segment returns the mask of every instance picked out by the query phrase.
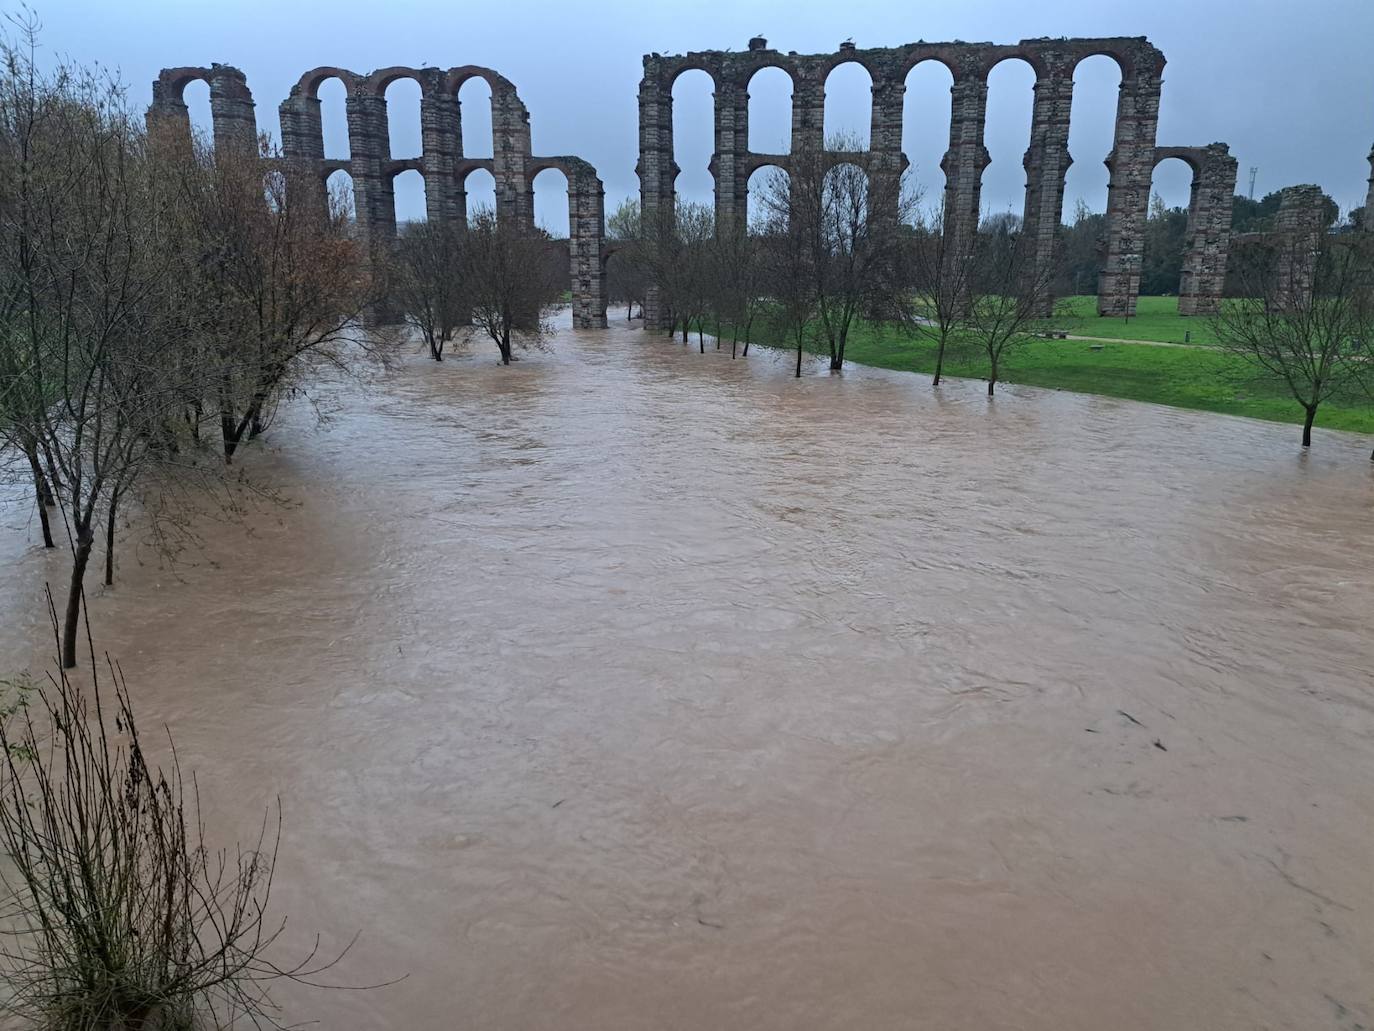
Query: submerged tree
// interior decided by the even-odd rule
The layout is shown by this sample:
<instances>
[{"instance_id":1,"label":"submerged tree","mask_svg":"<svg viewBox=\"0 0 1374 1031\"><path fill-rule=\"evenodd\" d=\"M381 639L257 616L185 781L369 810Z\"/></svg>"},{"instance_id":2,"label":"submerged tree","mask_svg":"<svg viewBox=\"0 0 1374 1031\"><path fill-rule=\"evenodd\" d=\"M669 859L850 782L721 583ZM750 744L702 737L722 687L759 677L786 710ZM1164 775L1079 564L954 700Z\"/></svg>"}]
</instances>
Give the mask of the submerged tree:
<instances>
[{"instance_id":1,"label":"submerged tree","mask_svg":"<svg viewBox=\"0 0 1374 1031\"><path fill-rule=\"evenodd\" d=\"M49 493L59 508L73 557L62 626L62 661L74 666L86 572L102 520L110 542L119 505L147 470L167 460L177 447L172 416L188 391L179 354L185 343L185 311L167 302L175 235L168 194L155 170L141 122L126 107L121 86L99 75L66 65L44 74L37 69L35 29L27 25L25 46L5 45L0 97L0 276L4 294L0 341L0 372L8 381L6 412L30 461L41 508ZM107 549L107 580L113 573L112 550Z\"/></svg>"},{"instance_id":2,"label":"submerged tree","mask_svg":"<svg viewBox=\"0 0 1374 1031\"><path fill-rule=\"evenodd\" d=\"M496 344L502 364L510 365L516 343L527 347L541 344L549 331L548 319L562 298L565 283L545 258L550 239L542 230L519 227L497 217L493 210L483 207L472 213L463 246L462 278L474 333L484 334Z\"/></svg>"},{"instance_id":3,"label":"submerged tree","mask_svg":"<svg viewBox=\"0 0 1374 1031\"><path fill-rule=\"evenodd\" d=\"M424 221L410 224L400 233L394 249L388 285L389 297L407 323L420 333L434 361L442 361L445 347L468 321L469 317L460 271L462 263L463 229L451 223Z\"/></svg>"},{"instance_id":4,"label":"submerged tree","mask_svg":"<svg viewBox=\"0 0 1374 1031\"><path fill-rule=\"evenodd\" d=\"M356 331L358 320L377 295L361 243L355 239L345 199L339 192L320 196L316 171L288 160L264 143L260 153L248 147L211 150L199 140L190 156L180 164L179 237L180 274L185 278L204 393L219 419L224 460L231 463L241 444L260 435L268 426L278 400L314 362L340 363L348 348L366 345L366 338Z\"/></svg>"},{"instance_id":5,"label":"submerged tree","mask_svg":"<svg viewBox=\"0 0 1374 1031\"><path fill-rule=\"evenodd\" d=\"M944 362L950 343L965 329L969 317L975 264L971 250L947 230L942 206L928 220L920 218L904 244L901 259L907 269L899 278L910 286L890 293L892 320L904 332L926 336L936 343L936 358L932 386L938 386L942 380Z\"/></svg>"},{"instance_id":6,"label":"submerged tree","mask_svg":"<svg viewBox=\"0 0 1374 1031\"><path fill-rule=\"evenodd\" d=\"M0 722L0 845L8 860L0 869L8 943L0 946L8 997L2 1007L34 1027L88 1031L191 1031L240 1025L280 1027L268 989L281 979L313 984L348 951L322 961L313 949L299 962L284 968L271 957L286 923L268 917L282 823L280 803L265 815L254 842L228 849L213 846L207 839L195 776L188 786L169 735L166 745L169 766L164 770L145 748L121 671L110 663L113 691L103 685L92 654L90 685L76 686L61 670Z\"/></svg>"},{"instance_id":7,"label":"submerged tree","mask_svg":"<svg viewBox=\"0 0 1374 1031\"><path fill-rule=\"evenodd\" d=\"M993 397L1003 362L1011 350L1028 340L1052 303L1054 269L1037 261L1033 242L1021 232L1019 220L1014 218L987 219L970 241L969 303L964 321L969 337L983 352L988 361L987 394Z\"/></svg>"},{"instance_id":8,"label":"submerged tree","mask_svg":"<svg viewBox=\"0 0 1374 1031\"><path fill-rule=\"evenodd\" d=\"M806 251L797 273L808 275L820 338L828 353L832 372L842 368L851 328L865 315L882 316L899 303L910 285L902 282L903 250L918 198L899 171L875 165L864 168L850 160L837 160L836 153L855 155L867 149L853 136L838 135L828 139L825 150L807 148L791 156L787 175L773 174L764 183L762 203L769 220L778 224L785 218L792 245Z\"/></svg>"},{"instance_id":9,"label":"submerged tree","mask_svg":"<svg viewBox=\"0 0 1374 1031\"><path fill-rule=\"evenodd\" d=\"M1369 382L1369 363L1374 335L1374 236L1362 233L1335 235L1321 232L1313 236L1283 233L1245 249L1238 272L1244 296L1226 299L1212 322L1219 341L1227 348L1287 390L1304 411L1302 447L1309 447L1318 409L1329 398L1354 391Z\"/></svg>"},{"instance_id":10,"label":"submerged tree","mask_svg":"<svg viewBox=\"0 0 1374 1031\"><path fill-rule=\"evenodd\" d=\"M642 251L644 244L642 222L638 200L626 198L608 218L606 223L607 239L615 250L606 268L608 300L613 303L626 305L626 321L633 318L634 307L638 305L642 313L647 280L645 263Z\"/></svg>"}]
</instances>

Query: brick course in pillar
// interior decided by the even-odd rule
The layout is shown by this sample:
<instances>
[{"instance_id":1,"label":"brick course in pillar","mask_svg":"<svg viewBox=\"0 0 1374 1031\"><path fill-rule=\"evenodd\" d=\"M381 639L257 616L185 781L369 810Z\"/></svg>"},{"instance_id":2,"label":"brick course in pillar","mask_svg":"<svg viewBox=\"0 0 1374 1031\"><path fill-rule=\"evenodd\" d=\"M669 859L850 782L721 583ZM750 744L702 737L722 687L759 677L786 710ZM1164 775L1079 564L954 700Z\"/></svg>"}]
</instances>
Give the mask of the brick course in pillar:
<instances>
[{"instance_id":1,"label":"brick course in pillar","mask_svg":"<svg viewBox=\"0 0 1374 1031\"><path fill-rule=\"evenodd\" d=\"M902 111L906 75L921 61L936 60L953 74L949 146L940 165L946 173L945 232L971 237L979 222L982 174L990 158L984 144L988 72L1003 59L1021 58L1031 65L1037 76L1031 143L1024 160L1027 174L1025 226L1034 237L1037 262L1055 261L1069 156L1067 146L1075 66L1086 57L1102 54L1115 58L1122 72L1109 190L1105 263L1100 280L1104 310L1113 314L1133 313L1139 281L1144 222L1148 209L1163 55L1143 37L1032 39L1015 44L921 42L886 48L858 48L846 41L835 53L803 55L770 49L764 39L756 36L745 51L703 51L677 55L646 54L639 93L641 209L649 220L672 205L677 168L673 161L672 86L678 75L693 68L710 74L716 87L716 151L710 164L716 179L718 228L737 221L747 205L748 174L764 164L787 168L789 155L761 155L747 151L747 89L753 74L765 67L781 67L792 79L792 154L823 147L825 79L836 65L851 61L864 65L872 78L871 150L844 159L897 174L909 164L901 149ZM662 314L652 293L646 305L646 326L660 325Z\"/></svg>"},{"instance_id":2,"label":"brick course in pillar","mask_svg":"<svg viewBox=\"0 0 1374 1031\"><path fill-rule=\"evenodd\" d=\"M427 219L466 226L466 176L480 167L491 172L496 182L498 217L533 229L533 177L544 168L560 168L568 179L570 276L575 325L585 328L606 326L604 208L601 183L593 167L577 157L540 158L531 154L529 115L513 84L495 72L475 65L449 69L393 67L362 75L336 67L319 67L303 75L280 106L283 157L315 168L322 198L327 177L336 170L346 170L352 179L358 230L371 250L390 246L396 235L393 180L396 175L411 168L424 175ZM242 73L229 65L165 69L154 83L147 123L190 138L190 122L182 92L189 81L202 80L210 83L215 149L256 140L252 98ZM399 78L411 78L421 87L422 155L418 158L395 158L391 155L385 93L387 86ZM492 90L493 158L468 158L463 155L458 88L473 75L485 78ZM318 86L329 78L338 78L345 84L350 158L325 159Z\"/></svg>"}]
</instances>

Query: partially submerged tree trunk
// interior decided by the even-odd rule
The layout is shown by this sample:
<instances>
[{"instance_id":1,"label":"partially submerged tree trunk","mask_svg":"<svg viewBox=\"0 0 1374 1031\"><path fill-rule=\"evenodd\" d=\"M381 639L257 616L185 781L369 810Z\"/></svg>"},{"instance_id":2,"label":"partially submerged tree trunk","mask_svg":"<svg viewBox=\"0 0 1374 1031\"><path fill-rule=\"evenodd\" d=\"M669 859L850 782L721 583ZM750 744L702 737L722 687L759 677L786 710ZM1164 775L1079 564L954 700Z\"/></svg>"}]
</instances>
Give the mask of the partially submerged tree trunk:
<instances>
[{"instance_id":1,"label":"partially submerged tree trunk","mask_svg":"<svg viewBox=\"0 0 1374 1031\"><path fill-rule=\"evenodd\" d=\"M38 458L37 443L30 438L24 440L24 450L30 465L35 491L35 501L39 516L45 548L54 548L55 544L53 539L48 508L55 504L47 477Z\"/></svg>"},{"instance_id":2,"label":"partially submerged tree trunk","mask_svg":"<svg viewBox=\"0 0 1374 1031\"><path fill-rule=\"evenodd\" d=\"M77 638L79 630L84 577L93 546L93 535L87 522L76 527L77 533L66 607L62 630L62 666L67 669L74 668L77 663Z\"/></svg>"},{"instance_id":3,"label":"partially submerged tree trunk","mask_svg":"<svg viewBox=\"0 0 1374 1031\"><path fill-rule=\"evenodd\" d=\"M116 488L111 494L108 510L106 533L105 578L104 582L106 586L113 586L114 566L115 535L118 503L120 499L120 493Z\"/></svg>"},{"instance_id":4,"label":"partially submerged tree trunk","mask_svg":"<svg viewBox=\"0 0 1374 1031\"><path fill-rule=\"evenodd\" d=\"M1317 412L1318 408L1318 404L1314 404L1304 405L1305 414L1302 433L1302 445L1305 449L1311 446L1311 433Z\"/></svg>"}]
</instances>

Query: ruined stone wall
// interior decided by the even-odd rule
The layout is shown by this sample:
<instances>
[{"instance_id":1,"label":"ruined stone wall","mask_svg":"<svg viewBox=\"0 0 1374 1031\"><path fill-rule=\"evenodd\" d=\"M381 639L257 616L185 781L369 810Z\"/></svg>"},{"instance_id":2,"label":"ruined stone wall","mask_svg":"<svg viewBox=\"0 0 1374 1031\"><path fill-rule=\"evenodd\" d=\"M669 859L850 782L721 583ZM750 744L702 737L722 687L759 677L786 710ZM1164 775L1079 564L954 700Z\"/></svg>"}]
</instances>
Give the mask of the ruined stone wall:
<instances>
[{"instance_id":1,"label":"ruined stone wall","mask_svg":"<svg viewBox=\"0 0 1374 1031\"><path fill-rule=\"evenodd\" d=\"M339 169L351 176L359 233L372 249L389 247L396 234L393 179L400 173L414 168L424 177L428 220L466 225L466 177L478 168L488 169L495 179L498 217L534 228L533 178L546 167L562 170L568 181L570 278L575 326L582 328L606 326L604 202L602 184L593 167L578 157L533 157L528 112L511 82L494 71L473 65L449 69L389 67L363 75L335 67L318 67L302 76L280 108L283 157L316 169L319 201L324 202L327 178ZM183 95L187 83L199 79L210 84L215 149L256 141L253 102L242 71L219 63L209 68L189 67L163 70L154 84L148 122L190 140L190 121ZM421 88L422 155L418 158L395 159L391 156L385 91L398 78L412 78ZM493 155L490 159L464 157L458 89L473 76L482 77L491 88ZM332 77L345 84L350 158L342 160L325 159L319 85Z\"/></svg>"},{"instance_id":2,"label":"ruined stone wall","mask_svg":"<svg viewBox=\"0 0 1374 1031\"><path fill-rule=\"evenodd\" d=\"M836 65L851 61L864 65L872 80L871 145L867 154L836 157L899 172L909 164L901 149L902 104L908 72L924 60L944 63L953 77L949 143L940 167L945 171L944 226L947 234L971 239L979 221L982 174L990 160L984 141L989 73L1001 60L1024 59L1037 73L1031 139L1023 161L1027 176L1023 226L1035 241L1036 261L1054 263L1062 218L1064 180L1071 161L1067 147L1075 67L1087 56L1110 55L1122 69L1113 151L1105 160L1110 171L1104 263L1099 283L1099 309L1102 314L1133 314L1139 287L1143 239L1155 159L1156 129L1164 56L1142 36L1095 39L1033 39L1014 44L921 42L888 48L860 49L848 42L831 54L780 53L756 36L744 52L708 51L669 56L646 54L639 92L641 209L650 226L672 208L678 168L673 159L672 88L677 76L690 69L705 70L715 83L715 151L709 168L714 178L718 231L741 225L747 207L748 175L763 164L787 168L791 154L823 147L824 84ZM792 79L792 147L790 155L755 154L748 150L748 86L753 74L765 67L780 67ZM652 296L646 307L646 324L655 325L663 316ZM1213 232L1211 247L1226 245Z\"/></svg>"},{"instance_id":3,"label":"ruined stone wall","mask_svg":"<svg viewBox=\"0 0 1374 1031\"><path fill-rule=\"evenodd\" d=\"M1319 186L1304 184L1283 189L1271 241L1276 250L1277 260L1275 288L1270 303L1276 310L1283 311L1303 307L1310 300L1315 281L1318 256L1327 218L1323 192Z\"/></svg>"},{"instance_id":4,"label":"ruined stone wall","mask_svg":"<svg viewBox=\"0 0 1374 1031\"><path fill-rule=\"evenodd\" d=\"M1237 162L1225 144L1214 143L1206 147L1183 147L1155 148L1154 164L1170 158L1181 158L1192 168L1193 179L1186 231L1183 266L1179 288L1179 314L1184 315L1212 315L1219 309L1224 289L1231 236L1232 209L1238 170Z\"/></svg>"}]
</instances>

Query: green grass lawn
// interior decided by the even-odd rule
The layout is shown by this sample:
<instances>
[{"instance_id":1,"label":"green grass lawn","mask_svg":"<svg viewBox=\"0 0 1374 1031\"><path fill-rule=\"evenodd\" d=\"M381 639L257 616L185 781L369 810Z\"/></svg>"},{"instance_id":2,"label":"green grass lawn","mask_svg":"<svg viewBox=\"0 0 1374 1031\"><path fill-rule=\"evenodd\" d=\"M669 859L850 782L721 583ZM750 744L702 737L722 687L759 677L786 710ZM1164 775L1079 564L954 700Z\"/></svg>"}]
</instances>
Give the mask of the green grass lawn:
<instances>
[{"instance_id":1,"label":"green grass lawn","mask_svg":"<svg viewBox=\"0 0 1374 1031\"><path fill-rule=\"evenodd\" d=\"M1213 346L1218 344L1207 316L1179 316L1177 297L1142 296L1138 298L1137 314L1127 319L1102 317L1096 313L1097 296L1083 295L1063 299L1064 313L1051 320L1055 326L1072 334L1096 338L1125 339L1172 343L1188 343Z\"/></svg>"},{"instance_id":2,"label":"green grass lawn","mask_svg":"<svg viewBox=\"0 0 1374 1031\"><path fill-rule=\"evenodd\" d=\"M1279 386L1258 376L1253 366L1220 349L1159 347L1146 344L1102 343L1096 352L1088 341L1034 339L1016 348L1003 360L1002 381L1116 397L1288 423L1302 423L1302 410ZM929 374L934 371L935 345L924 337L912 341L884 327L860 325L852 332L845 358L860 364ZM1317 417L1317 427L1374 433L1374 405L1362 397L1332 399L1322 405ZM986 360L968 344L953 344L945 359L945 375L978 379L986 377ZM1174 303L1174 299L1150 298L1145 300ZM768 343L766 335L757 335L758 343Z\"/></svg>"}]
</instances>

